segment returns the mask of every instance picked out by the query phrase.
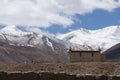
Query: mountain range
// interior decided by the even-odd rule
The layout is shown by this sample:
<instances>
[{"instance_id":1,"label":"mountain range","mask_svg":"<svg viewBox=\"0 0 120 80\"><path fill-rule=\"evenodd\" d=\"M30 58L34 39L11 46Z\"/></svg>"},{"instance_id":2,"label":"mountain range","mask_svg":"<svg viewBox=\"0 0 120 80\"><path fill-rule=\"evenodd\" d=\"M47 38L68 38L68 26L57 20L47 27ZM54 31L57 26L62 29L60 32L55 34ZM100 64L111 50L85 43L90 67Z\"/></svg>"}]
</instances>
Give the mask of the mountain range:
<instances>
[{"instance_id":1,"label":"mountain range","mask_svg":"<svg viewBox=\"0 0 120 80\"><path fill-rule=\"evenodd\" d=\"M68 61L67 46L66 48L65 41L60 40L54 37L55 36L50 36L43 33L39 33L38 35L38 33L30 32L24 32L21 30L16 26L12 25L13 26L6 26L6 27L1 29L0 32L0 63L3 64L20 63L37 62L64 62Z\"/></svg>"},{"instance_id":2,"label":"mountain range","mask_svg":"<svg viewBox=\"0 0 120 80\"><path fill-rule=\"evenodd\" d=\"M110 26L102 29L94 30L89 30L82 28L81 28L77 30L75 30L71 32L64 34L59 35L56 37L62 40L68 41L68 42L81 45L88 46L94 49L100 48L102 51L103 52L105 51L116 44L120 43L120 26Z\"/></svg>"},{"instance_id":3,"label":"mountain range","mask_svg":"<svg viewBox=\"0 0 120 80\"><path fill-rule=\"evenodd\" d=\"M109 48L119 43L120 43L120 26L112 26L101 29L95 30L89 30L82 28L64 34L56 35L51 35L41 31L42 32L37 33L33 32L29 32L23 31L16 26L14 25L10 26L7 26L1 29L0 32L0 62L1 64L20 63L25 63L37 61L40 62L68 62L69 60L69 56L68 51L70 47L71 47L76 50L76 49L81 50L96 50L100 48L102 51L103 52L107 51Z\"/></svg>"}]
</instances>

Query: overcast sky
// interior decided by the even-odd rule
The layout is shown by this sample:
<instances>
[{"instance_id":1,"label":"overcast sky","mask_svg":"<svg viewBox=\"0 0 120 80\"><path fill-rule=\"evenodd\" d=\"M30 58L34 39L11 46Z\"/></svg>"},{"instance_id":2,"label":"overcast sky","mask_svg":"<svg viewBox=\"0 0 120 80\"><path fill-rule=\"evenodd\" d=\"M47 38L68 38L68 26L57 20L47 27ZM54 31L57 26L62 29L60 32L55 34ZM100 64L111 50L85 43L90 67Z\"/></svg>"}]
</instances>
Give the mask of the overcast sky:
<instances>
[{"instance_id":1,"label":"overcast sky","mask_svg":"<svg viewBox=\"0 0 120 80\"><path fill-rule=\"evenodd\" d=\"M96 29L108 26L115 25L120 25L120 0L0 0L0 24L3 25L21 25L27 27L27 29L32 28L36 28L33 30L37 30L39 28L46 31L53 33L63 33L67 32L71 30L78 29L81 27L89 29Z\"/></svg>"}]
</instances>

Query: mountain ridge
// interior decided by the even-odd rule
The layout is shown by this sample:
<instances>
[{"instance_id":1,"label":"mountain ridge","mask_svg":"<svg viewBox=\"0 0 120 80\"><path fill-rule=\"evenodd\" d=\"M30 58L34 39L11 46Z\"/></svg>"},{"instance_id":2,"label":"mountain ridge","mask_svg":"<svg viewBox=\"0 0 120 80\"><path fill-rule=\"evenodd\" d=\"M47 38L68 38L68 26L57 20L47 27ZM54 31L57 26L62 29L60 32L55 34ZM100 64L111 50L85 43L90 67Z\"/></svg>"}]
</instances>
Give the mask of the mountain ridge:
<instances>
[{"instance_id":1,"label":"mountain ridge","mask_svg":"<svg viewBox=\"0 0 120 80\"><path fill-rule=\"evenodd\" d=\"M67 62L69 58L68 59L67 48L64 44L65 42L55 38L52 38L54 37L49 35L49 38L47 34L41 33L41 34L33 32L27 32L21 31L21 30L16 27L18 26L8 26L6 27L1 30L0 31L0 64L3 65L14 63L30 63L34 61L41 62Z\"/></svg>"},{"instance_id":2,"label":"mountain ridge","mask_svg":"<svg viewBox=\"0 0 120 80\"><path fill-rule=\"evenodd\" d=\"M108 27L96 30L91 30L83 29L83 28L70 32L63 34L57 36L57 38L73 43L83 45L87 45L93 47L99 47L104 51L108 49L114 45L120 43L120 36L119 38L120 34L120 26L110 26Z\"/></svg>"},{"instance_id":3,"label":"mountain ridge","mask_svg":"<svg viewBox=\"0 0 120 80\"><path fill-rule=\"evenodd\" d=\"M46 33L41 31L40 33L31 32L27 32L23 31L16 26L14 25L12 26L8 26L0 30L0 63L2 64L19 63L19 62L22 63L26 62L31 63L32 61L45 62L69 62L69 54L68 52L70 47L75 50L80 50L84 51L89 50L99 50L97 49L101 48L103 53L105 51L108 49L112 46L116 44L120 43L120 37L119 39L120 33L120 26L113 26L97 30L88 30L83 28L64 34L58 36L52 35Z\"/></svg>"}]
</instances>

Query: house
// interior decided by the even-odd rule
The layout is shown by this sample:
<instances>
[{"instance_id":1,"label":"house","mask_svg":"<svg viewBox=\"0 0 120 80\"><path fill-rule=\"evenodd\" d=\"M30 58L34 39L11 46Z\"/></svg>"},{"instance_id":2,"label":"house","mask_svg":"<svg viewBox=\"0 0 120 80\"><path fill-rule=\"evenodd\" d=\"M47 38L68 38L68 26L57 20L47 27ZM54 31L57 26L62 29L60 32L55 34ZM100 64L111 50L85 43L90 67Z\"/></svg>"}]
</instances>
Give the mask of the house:
<instances>
[{"instance_id":1,"label":"house","mask_svg":"<svg viewBox=\"0 0 120 80\"><path fill-rule=\"evenodd\" d=\"M104 61L104 57L100 52L100 50L94 51L90 50L92 51L85 51L75 50L71 50L70 48L69 52L70 58L70 62L99 62Z\"/></svg>"}]
</instances>

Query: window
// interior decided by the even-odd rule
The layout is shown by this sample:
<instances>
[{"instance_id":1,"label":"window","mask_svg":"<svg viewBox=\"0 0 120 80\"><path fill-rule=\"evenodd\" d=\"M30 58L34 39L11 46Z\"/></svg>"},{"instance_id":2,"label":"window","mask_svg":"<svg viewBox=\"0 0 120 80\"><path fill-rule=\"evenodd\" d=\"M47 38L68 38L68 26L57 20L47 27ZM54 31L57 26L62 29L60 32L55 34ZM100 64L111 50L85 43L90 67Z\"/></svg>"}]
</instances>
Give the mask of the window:
<instances>
[{"instance_id":1,"label":"window","mask_svg":"<svg viewBox=\"0 0 120 80\"><path fill-rule=\"evenodd\" d=\"M91 55L93 58L94 54L94 53L92 53Z\"/></svg>"},{"instance_id":2,"label":"window","mask_svg":"<svg viewBox=\"0 0 120 80\"><path fill-rule=\"evenodd\" d=\"M82 56L81 52L80 54L79 52L80 58Z\"/></svg>"}]
</instances>

